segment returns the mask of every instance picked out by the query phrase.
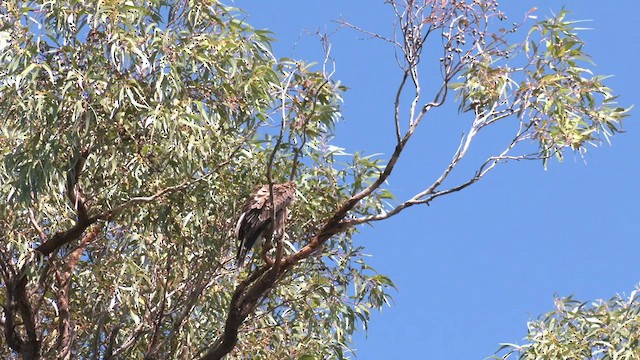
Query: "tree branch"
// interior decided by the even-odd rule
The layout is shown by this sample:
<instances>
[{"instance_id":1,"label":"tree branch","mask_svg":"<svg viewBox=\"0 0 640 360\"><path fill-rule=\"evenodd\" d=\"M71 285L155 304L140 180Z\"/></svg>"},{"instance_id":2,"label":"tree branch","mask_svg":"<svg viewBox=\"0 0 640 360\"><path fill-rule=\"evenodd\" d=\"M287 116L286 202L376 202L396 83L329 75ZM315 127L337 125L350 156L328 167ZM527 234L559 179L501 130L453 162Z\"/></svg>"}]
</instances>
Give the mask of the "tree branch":
<instances>
[{"instance_id":1,"label":"tree branch","mask_svg":"<svg viewBox=\"0 0 640 360\"><path fill-rule=\"evenodd\" d=\"M5 335L8 345L15 351L21 355L24 360L32 360L40 359L41 343L37 333L37 328L35 316L28 298L26 287L28 281L25 273L21 270L12 280L5 282L6 290L6 295L4 308L5 314ZM17 329L17 313L19 313L25 330L26 335L26 339L22 337Z\"/></svg>"},{"instance_id":2,"label":"tree branch","mask_svg":"<svg viewBox=\"0 0 640 360\"><path fill-rule=\"evenodd\" d=\"M67 258L66 264L62 265L62 271L55 270L56 279L58 283L59 289L56 295L56 301L59 313L58 320L58 335L56 341L56 346L52 350L57 352L57 359L71 359L72 341L71 314L69 308L70 286L70 281L72 277L74 269L78 262L87 245L95 239L100 231L100 227L96 226L88 234L84 236L79 245L71 252Z\"/></svg>"},{"instance_id":3,"label":"tree branch","mask_svg":"<svg viewBox=\"0 0 640 360\"><path fill-rule=\"evenodd\" d=\"M37 232L39 237L42 242L46 241L46 237L47 238L45 233L38 223L35 217L35 215L32 207L28 208L29 218L34 228Z\"/></svg>"},{"instance_id":4,"label":"tree branch","mask_svg":"<svg viewBox=\"0 0 640 360\"><path fill-rule=\"evenodd\" d=\"M134 328L128 338L123 342L121 346L114 351L109 358L106 353L104 359L111 359L113 358L118 359L122 353L132 346L135 345L138 340L138 338L148 331L144 329L145 325L144 321L139 324L135 329ZM117 327L112 330L113 341L110 339L109 347L113 348L111 341L115 345L116 338L119 331L121 327Z\"/></svg>"},{"instance_id":5,"label":"tree branch","mask_svg":"<svg viewBox=\"0 0 640 360\"><path fill-rule=\"evenodd\" d=\"M67 196L70 201L76 210L77 216L76 222L74 226L66 231L58 232L52 237L37 247L35 251L46 257L64 245L80 237L85 230L99 219L88 217L88 208L85 202L84 195L79 183L79 179L85 162L89 154L89 150L84 149L78 152L74 159L72 168L67 172L66 187Z\"/></svg>"},{"instance_id":6,"label":"tree branch","mask_svg":"<svg viewBox=\"0 0 640 360\"><path fill-rule=\"evenodd\" d=\"M415 195L410 199L393 208L392 210L379 214L347 220L343 222L344 225L350 227L365 223L387 219L399 213L409 207L420 204L428 204L436 198L451 193L461 190L479 181L500 162L516 160L528 160L539 159L538 156L527 155L513 156L508 155L511 150L520 142L526 139L526 135L530 126L525 127L521 127L517 134L508 146L498 155L489 157L478 169L473 177L461 184L443 191L436 191L463 157L468 149L471 141L470 134L462 141L451 162L437 180L425 190Z\"/></svg>"},{"instance_id":7,"label":"tree branch","mask_svg":"<svg viewBox=\"0 0 640 360\"><path fill-rule=\"evenodd\" d=\"M160 339L161 334L163 331L162 326L165 316L165 310L167 306L167 295L170 284L169 277L171 270L172 261L170 257L167 260L167 264L165 272L165 280L162 284L162 297L159 308L157 309L155 319L155 324L153 324L153 330L151 334L151 340L148 344L145 359L156 359L161 346Z\"/></svg>"},{"instance_id":8,"label":"tree branch","mask_svg":"<svg viewBox=\"0 0 640 360\"><path fill-rule=\"evenodd\" d=\"M253 310L260 296L275 283L277 274L273 271L273 267L265 264L252 273L242 282L237 286L232 297L228 313L223 332L201 358L203 360L216 360L220 359L231 351L237 343L238 339L238 330L246 318Z\"/></svg>"}]
</instances>

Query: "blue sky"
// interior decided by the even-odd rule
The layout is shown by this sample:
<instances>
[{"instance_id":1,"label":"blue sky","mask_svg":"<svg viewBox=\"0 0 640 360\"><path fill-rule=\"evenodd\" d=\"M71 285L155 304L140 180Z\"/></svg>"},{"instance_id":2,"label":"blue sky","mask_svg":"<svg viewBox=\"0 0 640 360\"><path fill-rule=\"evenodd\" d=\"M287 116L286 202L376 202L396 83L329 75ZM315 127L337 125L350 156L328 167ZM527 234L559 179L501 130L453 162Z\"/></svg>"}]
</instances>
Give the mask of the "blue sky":
<instances>
[{"instance_id":1,"label":"blue sky","mask_svg":"<svg viewBox=\"0 0 640 360\"><path fill-rule=\"evenodd\" d=\"M590 149L584 160L569 153L563 163L552 161L546 172L539 162L509 163L498 168L479 183L463 191L436 200L430 207L415 207L387 221L363 228L355 241L364 245L374 267L394 280L400 292L394 294L394 306L374 315L367 337L363 332L355 338L358 359L482 359L492 354L502 342L519 342L526 334L526 321L553 309L553 294L591 300L630 292L640 280L637 263L640 252L640 198L638 145L640 133L634 110L624 124L625 133L614 137L611 147L606 144ZM331 37L337 68L335 77L351 88L345 96L344 123L338 125L336 143L352 151L390 154L394 147L391 129L392 99L399 79L392 48L378 41L364 39L361 34L343 30ZM640 2L603 2L592 0L568 1L503 1L501 5L511 22L521 20L528 9L536 5L540 19L565 7L571 11L570 18L591 20L583 26L594 29L580 33L596 65L593 69L596 74L615 75L605 82L618 94L621 106L640 105L637 87L640 81L637 16L640 12ZM306 34L318 30L330 32L336 27L332 20L342 17L364 28L389 34L393 15L382 1L237 1L233 4L249 12L247 21L257 28L268 28L276 34L275 56L321 61L321 48L315 37ZM389 183L399 200L407 198L432 181L452 157L469 115L456 113L456 104L429 115L418 134L411 142ZM492 146L502 141L498 132L489 132L480 137L457 177L465 180Z\"/></svg>"}]
</instances>

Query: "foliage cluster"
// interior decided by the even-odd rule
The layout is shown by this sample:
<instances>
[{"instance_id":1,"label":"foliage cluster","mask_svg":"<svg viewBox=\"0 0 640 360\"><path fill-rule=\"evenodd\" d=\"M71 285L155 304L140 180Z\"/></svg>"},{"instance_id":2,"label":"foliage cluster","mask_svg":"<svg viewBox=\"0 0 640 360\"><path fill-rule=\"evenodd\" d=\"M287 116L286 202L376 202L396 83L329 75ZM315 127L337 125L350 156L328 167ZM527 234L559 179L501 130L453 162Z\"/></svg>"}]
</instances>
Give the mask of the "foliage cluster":
<instances>
[{"instance_id":1,"label":"foliage cluster","mask_svg":"<svg viewBox=\"0 0 640 360\"><path fill-rule=\"evenodd\" d=\"M578 301L570 297L556 300L556 310L542 316L528 324L528 333L525 345L504 344L498 353L503 353L502 359L516 358L521 360L538 359L636 359L640 357L640 302L638 298L638 288L627 297L618 295L606 301L602 300L589 304Z\"/></svg>"}]
</instances>

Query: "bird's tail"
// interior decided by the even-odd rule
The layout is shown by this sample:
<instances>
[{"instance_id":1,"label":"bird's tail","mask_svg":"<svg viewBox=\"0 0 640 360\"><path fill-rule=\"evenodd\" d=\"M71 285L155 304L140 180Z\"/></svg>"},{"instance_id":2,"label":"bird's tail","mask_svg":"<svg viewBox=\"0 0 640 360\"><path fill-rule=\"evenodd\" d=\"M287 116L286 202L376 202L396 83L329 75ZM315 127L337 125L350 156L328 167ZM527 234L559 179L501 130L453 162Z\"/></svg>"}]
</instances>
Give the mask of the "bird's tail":
<instances>
[{"instance_id":1,"label":"bird's tail","mask_svg":"<svg viewBox=\"0 0 640 360\"><path fill-rule=\"evenodd\" d=\"M246 238L242 240L240 244L239 244L236 256L236 261L237 267L238 269L242 268L248 250L246 246Z\"/></svg>"}]
</instances>

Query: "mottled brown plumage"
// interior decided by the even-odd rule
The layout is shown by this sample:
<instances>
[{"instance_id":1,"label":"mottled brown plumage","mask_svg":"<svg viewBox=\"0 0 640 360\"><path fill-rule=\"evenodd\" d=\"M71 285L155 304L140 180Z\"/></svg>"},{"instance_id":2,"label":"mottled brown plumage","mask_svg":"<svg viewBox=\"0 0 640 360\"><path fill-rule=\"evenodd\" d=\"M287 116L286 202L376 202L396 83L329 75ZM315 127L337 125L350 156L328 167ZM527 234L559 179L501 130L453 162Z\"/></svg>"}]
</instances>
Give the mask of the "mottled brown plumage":
<instances>
[{"instance_id":1,"label":"mottled brown plumage","mask_svg":"<svg viewBox=\"0 0 640 360\"><path fill-rule=\"evenodd\" d=\"M273 202L275 209L275 226L272 226L272 217L271 202L269 194L269 185L259 185L254 188L251 194L248 198L243 208L243 212L240 216L236 225L235 234L238 240L238 244L237 261L238 267L242 266L247 253L254 245L257 240L263 237L269 241L275 230L276 237L280 237L283 235L288 213L288 206L295 200L295 192L296 186L292 181L280 184L274 184L273 189L274 193Z\"/></svg>"}]
</instances>

